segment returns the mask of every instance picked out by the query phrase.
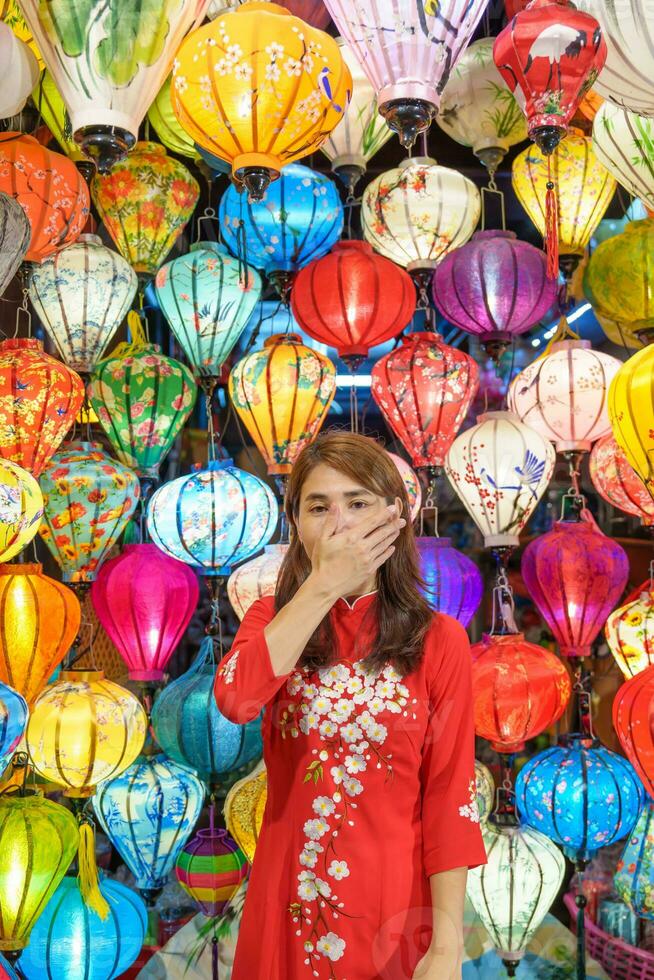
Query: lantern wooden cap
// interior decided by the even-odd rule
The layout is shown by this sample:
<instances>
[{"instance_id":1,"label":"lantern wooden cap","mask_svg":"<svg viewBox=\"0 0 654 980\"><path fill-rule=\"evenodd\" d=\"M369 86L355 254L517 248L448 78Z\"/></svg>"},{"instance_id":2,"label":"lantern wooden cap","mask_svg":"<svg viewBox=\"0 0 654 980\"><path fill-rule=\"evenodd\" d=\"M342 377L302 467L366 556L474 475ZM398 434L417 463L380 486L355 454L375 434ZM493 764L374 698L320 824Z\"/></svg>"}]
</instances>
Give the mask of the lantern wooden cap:
<instances>
[{"instance_id":1,"label":"lantern wooden cap","mask_svg":"<svg viewBox=\"0 0 654 980\"><path fill-rule=\"evenodd\" d=\"M264 349L272 347L282 343L287 344L294 344L303 345L303 338L298 333L275 333L265 340L263 345Z\"/></svg>"}]
</instances>

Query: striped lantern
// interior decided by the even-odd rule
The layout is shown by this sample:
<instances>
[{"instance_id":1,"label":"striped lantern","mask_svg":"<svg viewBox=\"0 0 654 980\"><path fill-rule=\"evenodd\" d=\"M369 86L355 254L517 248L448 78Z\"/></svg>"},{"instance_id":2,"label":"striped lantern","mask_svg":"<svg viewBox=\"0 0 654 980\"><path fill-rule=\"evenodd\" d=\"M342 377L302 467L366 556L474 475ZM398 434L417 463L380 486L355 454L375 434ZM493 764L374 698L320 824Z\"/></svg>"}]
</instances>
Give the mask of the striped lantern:
<instances>
[{"instance_id":1,"label":"striped lantern","mask_svg":"<svg viewBox=\"0 0 654 980\"><path fill-rule=\"evenodd\" d=\"M600 108L593 122L593 148L598 159L621 185L633 196L641 199L648 209L654 209L654 120L605 102Z\"/></svg>"},{"instance_id":2,"label":"striped lantern","mask_svg":"<svg viewBox=\"0 0 654 980\"><path fill-rule=\"evenodd\" d=\"M278 544L266 545L262 554L238 566L231 574L227 583L227 589L229 600L238 617L242 620L247 610L253 602L265 595L274 595L278 576L281 565L289 546L285 544Z\"/></svg>"},{"instance_id":3,"label":"striped lantern","mask_svg":"<svg viewBox=\"0 0 654 980\"><path fill-rule=\"evenodd\" d=\"M178 857L175 869L177 880L184 889L199 905L204 915L211 918L221 915L232 897L247 874L248 864L245 856L226 830L209 828L199 830L192 840L188 842Z\"/></svg>"},{"instance_id":4,"label":"striped lantern","mask_svg":"<svg viewBox=\"0 0 654 980\"><path fill-rule=\"evenodd\" d=\"M0 298L12 280L25 256L29 246L31 231L29 222L25 213L19 202L7 193L0 191Z\"/></svg>"},{"instance_id":5,"label":"striped lantern","mask_svg":"<svg viewBox=\"0 0 654 980\"><path fill-rule=\"evenodd\" d=\"M38 483L28 471L7 459L0 459L0 561L5 562L17 555L33 539L39 528L43 513L43 497Z\"/></svg>"},{"instance_id":6,"label":"striped lantern","mask_svg":"<svg viewBox=\"0 0 654 980\"><path fill-rule=\"evenodd\" d=\"M589 460L589 468L592 483L601 497L614 507L639 518L644 526L654 525L654 501L640 478L632 468L624 452L610 432L594 443Z\"/></svg>"}]
</instances>

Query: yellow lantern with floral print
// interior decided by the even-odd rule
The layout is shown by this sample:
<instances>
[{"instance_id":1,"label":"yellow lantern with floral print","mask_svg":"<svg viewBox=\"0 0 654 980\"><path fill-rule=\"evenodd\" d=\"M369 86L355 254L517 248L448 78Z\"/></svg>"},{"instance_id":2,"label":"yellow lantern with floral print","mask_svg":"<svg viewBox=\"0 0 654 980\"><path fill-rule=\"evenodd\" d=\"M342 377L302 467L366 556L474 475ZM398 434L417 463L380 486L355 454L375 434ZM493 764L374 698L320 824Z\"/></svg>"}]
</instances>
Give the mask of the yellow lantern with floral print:
<instances>
[{"instance_id":1,"label":"yellow lantern with floral print","mask_svg":"<svg viewBox=\"0 0 654 980\"><path fill-rule=\"evenodd\" d=\"M654 664L654 591L651 586L644 589L624 605L617 609L608 617L605 630L607 643L616 662L626 679L633 677Z\"/></svg>"},{"instance_id":2,"label":"yellow lantern with floral print","mask_svg":"<svg viewBox=\"0 0 654 980\"><path fill-rule=\"evenodd\" d=\"M43 498L38 483L30 473L10 460L0 459L0 562L5 562L15 556L32 540L37 532L43 513Z\"/></svg>"}]
</instances>

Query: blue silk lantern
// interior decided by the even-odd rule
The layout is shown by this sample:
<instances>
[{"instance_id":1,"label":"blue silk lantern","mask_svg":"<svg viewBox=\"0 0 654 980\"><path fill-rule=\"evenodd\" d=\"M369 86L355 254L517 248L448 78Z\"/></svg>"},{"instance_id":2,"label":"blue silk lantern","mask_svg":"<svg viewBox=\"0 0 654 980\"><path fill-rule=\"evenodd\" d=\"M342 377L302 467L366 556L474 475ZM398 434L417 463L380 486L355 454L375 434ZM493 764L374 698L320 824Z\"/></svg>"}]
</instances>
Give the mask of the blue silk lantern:
<instances>
[{"instance_id":1,"label":"blue silk lantern","mask_svg":"<svg viewBox=\"0 0 654 980\"><path fill-rule=\"evenodd\" d=\"M206 575L229 576L232 566L252 556L267 544L275 531L279 512L277 501L269 487L257 477L234 466L230 459L209 462L208 468L176 479L160 487L150 499L147 512L147 525L152 541L168 555L200 569Z\"/></svg>"},{"instance_id":2,"label":"blue silk lantern","mask_svg":"<svg viewBox=\"0 0 654 980\"><path fill-rule=\"evenodd\" d=\"M194 769L203 781L211 785L224 781L226 775L243 766L260 758L262 753L261 724L260 716L244 724L235 724L223 716L218 709L213 692L216 670L212 637L206 637L190 669L164 688L155 701L151 719L155 738L165 753L173 759Z\"/></svg>"},{"instance_id":3,"label":"blue silk lantern","mask_svg":"<svg viewBox=\"0 0 654 980\"><path fill-rule=\"evenodd\" d=\"M28 718L28 710L27 703L23 697L12 688L5 684L0 682L0 775L3 773L10 761L13 754L25 731Z\"/></svg>"},{"instance_id":4,"label":"blue silk lantern","mask_svg":"<svg viewBox=\"0 0 654 980\"><path fill-rule=\"evenodd\" d=\"M214 177L222 174L227 175L231 173L231 163L222 160L199 145L195 143L195 149L213 173Z\"/></svg>"},{"instance_id":5,"label":"blue silk lantern","mask_svg":"<svg viewBox=\"0 0 654 980\"><path fill-rule=\"evenodd\" d=\"M625 836L633 827L643 802L644 791L635 771L627 760L603 747L598 740L575 733L560 737L558 745L537 754L524 765L516 780L515 792L518 811L526 824L540 831L560 845L571 860L587 862L597 850Z\"/></svg>"},{"instance_id":6,"label":"blue silk lantern","mask_svg":"<svg viewBox=\"0 0 654 980\"><path fill-rule=\"evenodd\" d=\"M627 842L614 876L615 889L624 903L628 905L637 916L654 921L654 803L650 798L646 798L635 825L628 837Z\"/></svg>"},{"instance_id":7,"label":"blue silk lantern","mask_svg":"<svg viewBox=\"0 0 654 980\"><path fill-rule=\"evenodd\" d=\"M187 768L159 753L151 756L142 755L129 767L117 777L99 784L93 799L94 810L101 825L136 880L137 887L147 901L155 897L165 884L168 875L174 866L178 856L192 832L201 812L204 796L204 787L196 775Z\"/></svg>"},{"instance_id":8,"label":"blue silk lantern","mask_svg":"<svg viewBox=\"0 0 654 980\"><path fill-rule=\"evenodd\" d=\"M436 611L450 615L460 621L463 626L467 626L479 607L483 592L483 580L480 571L472 560L453 547L449 538L418 537L416 541L420 558L421 573L427 584L424 594L432 608Z\"/></svg>"},{"instance_id":9,"label":"blue silk lantern","mask_svg":"<svg viewBox=\"0 0 654 980\"><path fill-rule=\"evenodd\" d=\"M65 877L40 915L30 935L30 941L20 957L20 969L26 980L78 980L110 980L123 974L136 960L143 944L147 923L147 910L142 900L136 893L119 882L106 878L100 880L100 890L109 906L110 914L103 920L83 902L77 877Z\"/></svg>"}]
</instances>

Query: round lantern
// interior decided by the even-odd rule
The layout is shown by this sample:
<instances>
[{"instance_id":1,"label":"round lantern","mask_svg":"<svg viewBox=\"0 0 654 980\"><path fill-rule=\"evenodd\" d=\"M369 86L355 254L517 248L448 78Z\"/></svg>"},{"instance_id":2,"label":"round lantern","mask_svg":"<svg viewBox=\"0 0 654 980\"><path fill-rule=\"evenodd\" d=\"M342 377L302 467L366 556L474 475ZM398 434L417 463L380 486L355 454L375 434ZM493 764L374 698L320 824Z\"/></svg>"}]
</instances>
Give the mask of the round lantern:
<instances>
[{"instance_id":1,"label":"round lantern","mask_svg":"<svg viewBox=\"0 0 654 980\"><path fill-rule=\"evenodd\" d=\"M0 119L4 120L21 112L39 76L39 68L36 58L28 46L15 35L10 26L3 21L0 21L0 93Z\"/></svg>"},{"instance_id":2,"label":"round lantern","mask_svg":"<svg viewBox=\"0 0 654 980\"><path fill-rule=\"evenodd\" d=\"M554 443L558 452L590 451L592 443L610 431L606 401L609 385L621 366L621 362L611 355L592 350L590 341L565 339L551 344L547 352L529 365L513 379L509 388L508 399L509 408L519 416L523 422Z\"/></svg>"},{"instance_id":3,"label":"round lantern","mask_svg":"<svg viewBox=\"0 0 654 980\"><path fill-rule=\"evenodd\" d=\"M137 888L147 900L152 900L163 887L195 825L201 812L204 798L204 787L196 775L187 768L160 754L142 755L119 776L102 783L93 799L93 809L103 829L136 879Z\"/></svg>"},{"instance_id":4,"label":"round lantern","mask_svg":"<svg viewBox=\"0 0 654 980\"><path fill-rule=\"evenodd\" d=\"M75 371L86 373L92 371L111 337L121 324L132 304L138 286L137 277L127 262L117 253L104 246L97 236L84 234L73 244L31 269L29 293L33 305L43 325L54 340L62 360Z\"/></svg>"},{"instance_id":5,"label":"round lantern","mask_svg":"<svg viewBox=\"0 0 654 980\"><path fill-rule=\"evenodd\" d=\"M0 191L16 199L26 213L31 229L31 239L25 258L30 261L38 262L75 241L87 222L90 204L88 190L85 182L73 163L65 157L47 149L32 137L13 132L0 133Z\"/></svg>"},{"instance_id":6,"label":"round lantern","mask_svg":"<svg viewBox=\"0 0 654 980\"><path fill-rule=\"evenodd\" d=\"M626 679L634 676L654 664L654 591L650 588L641 590L635 597L628 597L627 602L611 613L607 620L605 630L607 643L615 660Z\"/></svg>"},{"instance_id":7,"label":"round lantern","mask_svg":"<svg viewBox=\"0 0 654 980\"><path fill-rule=\"evenodd\" d=\"M88 183L95 172L95 165L84 153L79 145L74 140L67 109L63 99L49 71L45 70L42 74L32 93L32 100L43 122L59 145L62 152L75 163L78 169Z\"/></svg>"},{"instance_id":8,"label":"round lantern","mask_svg":"<svg viewBox=\"0 0 654 980\"><path fill-rule=\"evenodd\" d=\"M610 432L594 444L589 461L590 476L595 489L609 504L629 514L639 517L645 526L654 525L654 501L642 481L632 468L625 454Z\"/></svg>"},{"instance_id":9,"label":"round lantern","mask_svg":"<svg viewBox=\"0 0 654 980\"><path fill-rule=\"evenodd\" d=\"M595 311L602 316L624 323L629 333L649 337L654 334L654 218L629 222L623 232L600 244L593 252L584 275L584 290Z\"/></svg>"},{"instance_id":10,"label":"round lantern","mask_svg":"<svg viewBox=\"0 0 654 980\"><path fill-rule=\"evenodd\" d=\"M366 170L367 163L391 137L391 130L379 113L374 89L347 43L338 38L342 57L352 76L353 86L351 98L343 118L320 148L331 164L331 168L351 194Z\"/></svg>"},{"instance_id":11,"label":"round lantern","mask_svg":"<svg viewBox=\"0 0 654 980\"><path fill-rule=\"evenodd\" d=\"M126 545L120 555L106 562L99 571L91 592L94 609L101 624L128 666L130 679L150 682L162 680L168 662L184 633L197 606L199 595L197 576L188 566L169 557L151 543Z\"/></svg>"},{"instance_id":12,"label":"round lantern","mask_svg":"<svg viewBox=\"0 0 654 980\"><path fill-rule=\"evenodd\" d=\"M423 593L432 608L436 611L456 618L462 625L467 626L479 607L483 593L483 581L481 573L473 561L464 554L453 547L450 538L418 537L416 541L420 562L420 570L426 585Z\"/></svg>"},{"instance_id":13,"label":"round lantern","mask_svg":"<svg viewBox=\"0 0 654 980\"><path fill-rule=\"evenodd\" d=\"M77 878L65 877L46 905L31 934L29 944L20 957L20 969L25 980L69 980L76 975L87 980L108 980L121 975L131 967L141 951L147 928L147 910L139 895L119 882L106 877L100 881L100 890L111 912L104 920L92 912L84 902Z\"/></svg>"},{"instance_id":14,"label":"round lantern","mask_svg":"<svg viewBox=\"0 0 654 980\"><path fill-rule=\"evenodd\" d=\"M138 343L122 350L118 349L97 364L88 387L90 401L119 459L143 476L156 477L161 463L168 453L194 406L197 390L191 373L187 367L174 359L163 355L157 345Z\"/></svg>"},{"instance_id":15,"label":"round lantern","mask_svg":"<svg viewBox=\"0 0 654 980\"><path fill-rule=\"evenodd\" d=\"M155 492L149 501L147 513L147 527L153 542L167 554L202 570L205 575L229 575L232 566L246 560L268 543L276 528L278 517L278 504L270 488L257 477L234 466L230 459L210 463L208 468L166 483Z\"/></svg>"},{"instance_id":16,"label":"round lantern","mask_svg":"<svg viewBox=\"0 0 654 980\"><path fill-rule=\"evenodd\" d=\"M0 900L2 904L2 915L0 919L0 951L22 950L28 944L31 930L64 876L78 848L79 836L77 821L71 811L60 805L38 795L7 792L0 795Z\"/></svg>"},{"instance_id":17,"label":"round lantern","mask_svg":"<svg viewBox=\"0 0 654 980\"><path fill-rule=\"evenodd\" d=\"M442 95L440 110L436 118L438 125L455 141L471 149L491 173L495 171L511 146L527 139L527 127L523 111L496 68L493 58L494 38L486 37L471 43L457 62Z\"/></svg>"},{"instance_id":18,"label":"round lantern","mask_svg":"<svg viewBox=\"0 0 654 980\"><path fill-rule=\"evenodd\" d=\"M252 197L259 199L270 182L279 176L283 166L311 153L320 146L344 115L353 83L335 40L290 14L279 5L253 0L195 31L180 47L173 68L173 108L183 127L196 143L232 164L232 172L237 181L244 183Z\"/></svg>"},{"instance_id":19,"label":"round lantern","mask_svg":"<svg viewBox=\"0 0 654 980\"><path fill-rule=\"evenodd\" d=\"M211 918L221 915L226 906L246 876L248 865L244 854L230 836L226 829L200 829L186 845L178 857L175 872L178 882L194 901L198 903L204 915Z\"/></svg>"},{"instance_id":20,"label":"round lantern","mask_svg":"<svg viewBox=\"0 0 654 980\"><path fill-rule=\"evenodd\" d=\"M336 391L336 370L330 359L304 344L299 334L273 334L264 341L263 349L248 354L233 366L229 379L229 392L233 405L266 463L269 474L280 475L289 474L302 449L317 435L324 421Z\"/></svg>"},{"instance_id":21,"label":"round lantern","mask_svg":"<svg viewBox=\"0 0 654 980\"><path fill-rule=\"evenodd\" d=\"M654 666L648 666L618 688L613 704L613 725L625 753L632 764L650 797L654 798L654 732L651 721L654 710Z\"/></svg>"},{"instance_id":22,"label":"round lantern","mask_svg":"<svg viewBox=\"0 0 654 980\"><path fill-rule=\"evenodd\" d=\"M2 296L13 279L25 256L29 246L31 234L31 228L25 212L18 201L5 192L0 191L0 298Z\"/></svg>"},{"instance_id":23,"label":"round lantern","mask_svg":"<svg viewBox=\"0 0 654 980\"><path fill-rule=\"evenodd\" d=\"M452 486L484 537L484 547L516 547L519 542L519 535L548 485L554 469L555 454L550 443L511 412L499 411L480 414L476 424L457 437L450 449L445 464L445 471Z\"/></svg>"},{"instance_id":24,"label":"round lantern","mask_svg":"<svg viewBox=\"0 0 654 980\"><path fill-rule=\"evenodd\" d=\"M514 233L509 231L488 230L474 233L471 241L449 253L439 264L433 278L433 295L436 306L448 321L461 329L478 337L483 344L501 348L541 320L557 300L558 288L556 281L547 277L547 258L542 251L527 243L518 241Z\"/></svg>"},{"instance_id":25,"label":"round lantern","mask_svg":"<svg viewBox=\"0 0 654 980\"><path fill-rule=\"evenodd\" d=\"M39 532L62 571L64 582L89 583L93 581L101 564L121 535L137 506L140 492L138 480L134 473L105 453L100 443L72 442L53 456L41 475L40 482L45 504L44 519Z\"/></svg>"},{"instance_id":26,"label":"round lantern","mask_svg":"<svg viewBox=\"0 0 654 980\"><path fill-rule=\"evenodd\" d=\"M464 352L444 343L439 334L420 330L404 336L399 345L373 365L371 392L387 424L400 440L416 467L440 467L467 414L477 392L479 373L475 361Z\"/></svg>"},{"instance_id":27,"label":"round lantern","mask_svg":"<svg viewBox=\"0 0 654 980\"><path fill-rule=\"evenodd\" d=\"M172 75L169 75L148 110L147 119L154 129L162 144L172 153L198 161L200 156L193 140L184 130L174 113L172 103Z\"/></svg>"},{"instance_id":28,"label":"round lantern","mask_svg":"<svg viewBox=\"0 0 654 980\"><path fill-rule=\"evenodd\" d=\"M21 40L28 45L36 58L39 68L43 68L43 62L31 32L24 18L16 0L0 0L0 19L10 26L15 35Z\"/></svg>"},{"instance_id":29,"label":"round lantern","mask_svg":"<svg viewBox=\"0 0 654 980\"><path fill-rule=\"evenodd\" d=\"M408 275L386 259L373 253L371 246L363 241L339 241L328 255L312 263L298 274L293 287L291 298L292 311L300 326L311 338L336 348L342 358L355 361L366 358L369 348L392 338L404 330L415 310L415 289Z\"/></svg>"},{"instance_id":30,"label":"round lantern","mask_svg":"<svg viewBox=\"0 0 654 980\"><path fill-rule=\"evenodd\" d=\"M167 685L155 700L152 712L152 725L155 738L166 754L177 761L195 770L203 781L212 786L224 781L226 775L259 758L262 752L261 729L261 715L242 725L231 722L219 712L214 695L216 668L212 639L208 636L188 671Z\"/></svg>"},{"instance_id":31,"label":"round lantern","mask_svg":"<svg viewBox=\"0 0 654 980\"><path fill-rule=\"evenodd\" d=\"M654 801L646 799L635 824L627 840L626 846L618 863L613 879L615 890L622 901L639 917L650 920L654 920L654 867L651 849L654 838Z\"/></svg>"},{"instance_id":32,"label":"round lantern","mask_svg":"<svg viewBox=\"0 0 654 980\"><path fill-rule=\"evenodd\" d=\"M593 122L593 148L598 159L624 188L631 194L641 199L650 210L654 209L654 121L606 102L601 107ZM654 97L652 101L654 110Z\"/></svg>"},{"instance_id":33,"label":"round lantern","mask_svg":"<svg viewBox=\"0 0 654 980\"><path fill-rule=\"evenodd\" d=\"M473 686L475 728L477 735L489 740L496 752L511 753L523 750L527 741L548 729L561 717L567 706L571 693L570 675L559 658L548 649L526 641L522 633L503 635L485 635L483 640L473 646L472 682Z\"/></svg>"},{"instance_id":34,"label":"round lantern","mask_svg":"<svg viewBox=\"0 0 654 980\"><path fill-rule=\"evenodd\" d=\"M20 693L30 705L43 689L54 670L60 664L76 637L80 624L81 612L78 600L72 591L59 582L44 575L40 564L0 565L0 679Z\"/></svg>"},{"instance_id":35,"label":"round lantern","mask_svg":"<svg viewBox=\"0 0 654 980\"><path fill-rule=\"evenodd\" d=\"M192 246L190 254L179 257L161 268L157 274L155 282L157 301L179 343L198 378L214 382L220 375L222 366L245 328L261 296L262 282L257 272L230 255L223 246L210 242L202 242Z\"/></svg>"},{"instance_id":36,"label":"round lantern","mask_svg":"<svg viewBox=\"0 0 654 980\"><path fill-rule=\"evenodd\" d=\"M99 782L118 775L134 762L143 746L148 724L145 712L137 698L128 690L105 678L102 671L69 670L61 672L56 682L48 686L38 698L31 710L26 736L27 747L35 769L49 781L65 786L69 796L90 796Z\"/></svg>"},{"instance_id":37,"label":"round lantern","mask_svg":"<svg viewBox=\"0 0 654 980\"><path fill-rule=\"evenodd\" d=\"M28 717L28 707L24 698L10 687L0 682L0 778L7 767L16 748L24 734Z\"/></svg>"},{"instance_id":38,"label":"round lantern","mask_svg":"<svg viewBox=\"0 0 654 980\"><path fill-rule=\"evenodd\" d=\"M609 389L607 403L610 422L616 441L625 454L628 461L645 485L654 500L654 472L652 450L654 446L654 409L652 399L652 392L654 385L654 348L650 345L634 354L620 367Z\"/></svg>"},{"instance_id":39,"label":"round lantern","mask_svg":"<svg viewBox=\"0 0 654 980\"><path fill-rule=\"evenodd\" d=\"M407 159L397 167L380 175L367 186L362 197L361 218L364 237L378 252L411 272L433 269L446 254L466 242L472 234L480 217L481 201L476 185L457 171L437 164L435 160L423 157Z\"/></svg>"},{"instance_id":40,"label":"round lantern","mask_svg":"<svg viewBox=\"0 0 654 980\"><path fill-rule=\"evenodd\" d=\"M562 735L558 745L547 749L528 760L519 772L516 782L516 801L522 820L557 843L572 861L588 861L596 851L625 836L633 827L643 799L642 788L631 765L621 756L606 749L597 740L578 734Z\"/></svg>"},{"instance_id":41,"label":"round lantern","mask_svg":"<svg viewBox=\"0 0 654 980\"><path fill-rule=\"evenodd\" d=\"M242 564L231 573L227 583L227 591L230 603L241 621L250 605L259 598L266 595L274 595L279 571L288 548L287 544L266 545L262 554Z\"/></svg>"},{"instance_id":42,"label":"round lantern","mask_svg":"<svg viewBox=\"0 0 654 980\"><path fill-rule=\"evenodd\" d=\"M73 423L81 406L84 395L84 386L79 376L60 362L45 353L41 342L32 338L18 338L0 341L0 457L18 464L38 477Z\"/></svg>"},{"instance_id":43,"label":"round lantern","mask_svg":"<svg viewBox=\"0 0 654 980\"><path fill-rule=\"evenodd\" d=\"M136 272L148 276L154 275L183 231L195 208L199 194L199 185L183 164L167 155L163 146L153 142L139 142L126 159L113 166L110 173L96 175L91 184L93 201L107 230L122 256L126 259Z\"/></svg>"},{"instance_id":44,"label":"round lantern","mask_svg":"<svg viewBox=\"0 0 654 980\"><path fill-rule=\"evenodd\" d=\"M443 0L436 6L409 3L404 0L393 0L382 12L375 0L360 0L355 8L346 0L324 0L339 32L346 41L375 89L381 113L406 148L414 143L418 134L427 129L438 109L442 92L451 71L470 40L485 8L485 0L472 0L464 8L454 0Z\"/></svg>"},{"instance_id":45,"label":"round lantern","mask_svg":"<svg viewBox=\"0 0 654 980\"><path fill-rule=\"evenodd\" d=\"M523 553L521 567L522 575L528 591L540 613L547 623L564 655L583 657L590 655L592 644L624 590L629 575L629 565L626 553L618 543L600 532L594 523L583 521L557 521L552 530L530 542Z\"/></svg>"},{"instance_id":46,"label":"round lantern","mask_svg":"<svg viewBox=\"0 0 654 980\"><path fill-rule=\"evenodd\" d=\"M388 456L392 459L400 474L404 483L409 505L410 516L412 521L415 521L419 515L422 504L422 492L419 478L409 464L400 456L392 452L388 452Z\"/></svg>"},{"instance_id":47,"label":"round lantern","mask_svg":"<svg viewBox=\"0 0 654 980\"><path fill-rule=\"evenodd\" d=\"M38 483L25 469L5 459L0 459L0 561L5 562L17 555L35 537L43 514L43 498Z\"/></svg>"},{"instance_id":48,"label":"round lantern","mask_svg":"<svg viewBox=\"0 0 654 980\"><path fill-rule=\"evenodd\" d=\"M597 320L605 336L614 344L619 347L623 347L627 351L630 349L641 349L644 345L643 341L630 329L628 324L619 319L614 319L603 316L594 311Z\"/></svg>"},{"instance_id":49,"label":"round lantern","mask_svg":"<svg viewBox=\"0 0 654 980\"><path fill-rule=\"evenodd\" d=\"M130 8L127 26L123 15L129 12L118 7L93 11L93 21L89 24L91 12L85 0L70 0L64 7L44 8L38 0L24 0L22 10L38 46L70 113L70 125L76 139L103 172L108 170L134 146L142 119L167 75L172 60L185 34L201 22L208 0L182 0L172 6Z\"/></svg>"}]
</instances>

